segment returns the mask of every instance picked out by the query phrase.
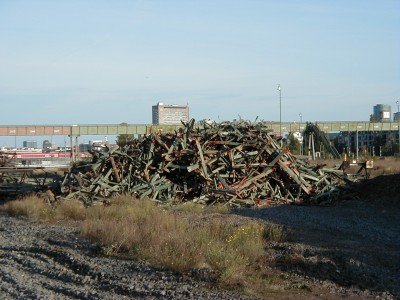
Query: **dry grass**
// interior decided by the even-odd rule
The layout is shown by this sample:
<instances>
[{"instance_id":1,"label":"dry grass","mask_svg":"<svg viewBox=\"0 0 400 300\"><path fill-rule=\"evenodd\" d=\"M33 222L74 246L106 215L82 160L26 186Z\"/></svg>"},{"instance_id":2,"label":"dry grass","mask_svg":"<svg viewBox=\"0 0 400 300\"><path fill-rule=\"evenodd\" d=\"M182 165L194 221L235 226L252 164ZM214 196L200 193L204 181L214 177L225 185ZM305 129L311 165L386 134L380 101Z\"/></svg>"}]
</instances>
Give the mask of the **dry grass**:
<instances>
[{"instance_id":1,"label":"dry grass","mask_svg":"<svg viewBox=\"0 0 400 300\"><path fill-rule=\"evenodd\" d=\"M400 157L373 157L374 164L374 168L368 171L372 178L382 175L386 175L399 174L400 172ZM325 164L329 167L339 166L342 162L342 160L315 160L315 164ZM355 172L359 169L356 167L352 167L353 171Z\"/></svg>"},{"instance_id":2,"label":"dry grass","mask_svg":"<svg viewBox=\"0 0 400 300\"><path fill-rule=\"evenodd\" d=\"M264 224L264 235L266 239L266 240L270 241L281 242L287 239L288 238L288 234L290 233L288 229L286 229L281 225L269 222L266 224Z\"/></svg>"},{"instance_id":3,"label":"dry grass","mask_svg":"<svg viewBox=\"0 0 400 300\"><path fill-rule=\"evenodd\" d=\"M45 201L35 196L29 196L22 199L8 202L3 206L2 210L6 211L13 215L23 215L35 220L40 220L47 221L51 219L53 214L52 210L45 202Z\"/></svg>"},{"instance_id":4,"label":"dry grass","mask_svg":"<svg viewBox=\"0 0 400 300\"><path fill-rule=\"evenodd\" d=\"M172 207L173 210L186 212L198 214L210 214L214 213L223 214L227 214L231 211L229 206L219 203L213 205L207 206L199 204L192 202L188 202Z\"/></svg>"},{"instance_id":5,"label":"dry grass","mask_svg":"<svg viewBox=\"0 0 400 300\"><path fill-rule=\"evenodd\" d=\"M278 241L284 239L284 231L280 225L272 224L265 224L251 220L236 222L226 216L218 214L219 218L207 217L205 223L203 217L199 217L196 222L191 219L197 215L192 212L203 213L197 207L188 209L189 213L184 212L190 205L178 211L163 208L148 200L134 200L125 195L113 201L110 206L93 206L85 209L80 202L71 200L62 202L52 209L46 205L44 201L36 197L28 197L22 200L9 202L2 208L12 214L24 215L36 220L49 222L63 220L80 220L82 235L96 242L103 247L104 255L121 255L149 261L152 265L180 272L189 272L194 269L205 268L214 280L225 287L238 288L248 293L260 295L271 292L268 288L268 283L262 272L265 261L265 239ZM225 208L220 211L226 212Z\"/></svg>"},{"instance_id":6,"label":"dry grass","mask_svg":"<svg viewBox=\"0 0 400 300\"><path fill-rule=\"evenodd\" d=\"M133 203L122 200L113 202L109 207L92 207L88 209L86 218L82 227L82 234L106 247L106 252L121 252L130 253L139 258L149 261L154 265L181 272L187 272L194 268L206 267L219 278L221 282L228 283L234 279L235 282L246 273L249 266L254 265L263 254L263 241L265 233L264 225L253 221L243 225L237 225L219 220L210 220L204 224L192 223L189 219L181 217L173 211L160 208L150 201L137 200Z\"/></svg>"},{"instance_id":7,"label":"dry grass","mask_svg":"<svg viewBox=\"0 0 400 300\"><path fill-rule=\"evenodd\" d=\"M65 200L60 202L55 208L51 208L44 200L35 196L29 196L22 199L8 202L1 209L13 215L21 215L26 216L33 220L43 222L51 222L63 220L84 220L86 216L86 210L81 202L76 200Z\"/></svg>"},{"instance_id":8,"label":"dry grass","mask_svg":"<svg viewBox=\"0 0 400 300\"><path fill-rule=\"evenodd\" d=\"M86 217L86 210L82 202L74 199L70 199L68 200L64 200L59 203L58 204L55 208L54 211L54 216L55 220L69 220L80 221L85 219Z\"/></svg>"},{"instance_id":9,"label":"dry grass","mask_svg":"<svg viewBox=\"0 0 400 300\"><path fill-rule=\"evenodd\" d=\"M400 174L400 157L382 157L384 158L374 160L374 168L371 173L374 177L382 175Z\"/></svg>"}]
</instances>

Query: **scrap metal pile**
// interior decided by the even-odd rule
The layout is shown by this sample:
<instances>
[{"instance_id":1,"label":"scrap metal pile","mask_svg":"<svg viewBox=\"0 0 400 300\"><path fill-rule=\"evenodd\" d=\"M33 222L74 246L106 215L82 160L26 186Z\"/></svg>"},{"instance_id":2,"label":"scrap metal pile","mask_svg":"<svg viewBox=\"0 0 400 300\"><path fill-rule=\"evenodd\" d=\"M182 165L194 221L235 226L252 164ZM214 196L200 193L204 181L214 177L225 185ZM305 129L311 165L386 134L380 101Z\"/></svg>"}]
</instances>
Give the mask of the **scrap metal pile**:
<instances>
[{"instance_id":1,"label":"scrap metal pile","mask_svg":"<svg viewBox=\"0 0 400 300\"><path fill-rule=\"evenodd\" d=\"M13 165L12 160L9 156L5 155L4 154L1 150L0 152L0 167L8 167L12 165Z\"/></svg>"},{"instance_id":2,"label":"scrap metal pile","mask_svg":"<svg viewBox=\"0 0 400 300\"><path fill-rule=\"evenodd\" d=\"M12 199L33 193L41 193L52 190L57 193L59 189L61 176L56 173L57 172L47 171L42 168L26 168L4 167L0 167L0 198L5 199Z\"/></svg>"},{"instance_id":3,"label":"scrap metal pile","mask_svg":"<svg viewBox=\"0 0 400 300\"><path fill-rule=\"evenodd\" d=\"M107 202L114 196L124 193L161 202L181 202L192 201L204 204L223 203L234 206L253 205L275 205L285 203L319 204L333 201L338 196L345 179L340 170L325 170L319 167L311 167L303 160L297 158L285 148L280 147L279 142L275 139L261 122L253 123L243 121L206 124L201 128L195 128L193 119L176 133L154 134L136 139L123 148L112 146L94 153L92 164L74 166L64 179L61 189L63 197L81 199L87 206L96 201Z\"/></svg>"}]
</instances>

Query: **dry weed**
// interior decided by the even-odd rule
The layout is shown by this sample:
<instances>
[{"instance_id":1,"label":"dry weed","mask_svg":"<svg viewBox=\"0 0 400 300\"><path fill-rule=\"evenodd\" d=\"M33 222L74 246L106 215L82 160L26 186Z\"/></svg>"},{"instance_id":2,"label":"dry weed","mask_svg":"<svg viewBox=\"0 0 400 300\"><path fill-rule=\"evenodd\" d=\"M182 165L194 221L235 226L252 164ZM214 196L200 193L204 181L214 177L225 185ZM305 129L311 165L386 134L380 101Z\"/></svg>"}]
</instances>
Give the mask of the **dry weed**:
<instances>
[{"instance_id":1,"label":"dry weed","mask_svg":"<svg viewBox=\"0 0 400 300\"><path fill-rule=\"evenodd\" d=\"M109 207L92 207L88 209L86 218L82 226L82 234L104 246L108 254L119 252L128 252L133 254L137 257L149 261L154 265L181 272L186 272L201 266L208 266L212 272L218 277L219 281L225 284L239 285L244 284L245 280L253 266L264 253L264 238L266 234L264 225L254 221L239 226L234 224L212 219L205 223L191 223L190 219L181 217L172 210L166 210L156 206L153 202L144 200L137 200L133 202L117 201Z\"/></svg>"},{"instance_id":2,"label":"dry weed","mask_svg":"<svg viewBox=\"0 0 400 300\"><path fill-rule=\"evenodd\" d=\"M43 222L52 222L62 220L85 220L86 210L81 202L77 200L64 200L59 203L55 208L51 208L42 198L35 196L29 196L22 199L13 201L6 202L2 209L3 210L13 215L21 215L26 216L33 220Z\"/></svg>"},{"instance_id":3,"label":"dry weed","mask_svg":"<svg viewBox=\"0 0 400 300\"><path fill-rule=\"evenodd\" d=\"M27 196L25 198L5 203L2 209L7 212L13 215L22 215L38 221L50 221L53 217L54 213L50 207L46 204L44 200L35 196Z\"/></svg>"},{"instance_id":4,"label":"dry weed","mask_svg":"<svg viewBox=\"0 0 400 300\"><path fill-rule=\"evenodd\" d=\"M145 260L156 266L180 272L188 272L197 268L207 268L212 277L218 282L226 287L240 288L250 293L262 294L268 285L261 274L265 239L278 241L284 238L283 228L279 225L273 224L264 224L251 220L238 223L227 221L227 218L209 216L205 222L195 222L193 212L205 213L205 209L197 210L197 206L187 206L189 214L185 214L169 209L164 209L149 200L136 200L126 196L122 196L117 199L113 200L109 206L93 206L85 209L79 201L73 200L64 200L52 210L41 198L31 197L6 203L3 209L10 213L27 216L35 220L51 222L61 220L81 220L81 231L82 235L96 242L103 247L103 253L107 255L123 254L139 259ZM253 288L256 277L258 282L256 290ZM226 210L217 207L208 211Z\"/></svg>"},{"instance_id":5,"label":"dry weed","mask_svg":"<svg viewBox=\"0 0 400 300\"><path fill-rule=\"evenodd\" d=\"M54 218L57 220L72 220L77 221L84 220L86 216L86 210L82 202L74 199L70 199L68 200L64 200L59 203L55 209L55 214Z\"/></svg>"},{"instance_id":6,"label":"dry weed","mask_svg":"<svg viewBox=\"0 0 400 300\"><path fill-rule=\"evenodd\" d=\"M203 214L210 213L208 214L217 213L222 214L226 214L230 212L230 207L226 205L219 203L213 205L207 206L200 204L192 202L187 202L173 207L172 209L178 211L189 212L187 213Z\"/></svg>"}]
</instances>

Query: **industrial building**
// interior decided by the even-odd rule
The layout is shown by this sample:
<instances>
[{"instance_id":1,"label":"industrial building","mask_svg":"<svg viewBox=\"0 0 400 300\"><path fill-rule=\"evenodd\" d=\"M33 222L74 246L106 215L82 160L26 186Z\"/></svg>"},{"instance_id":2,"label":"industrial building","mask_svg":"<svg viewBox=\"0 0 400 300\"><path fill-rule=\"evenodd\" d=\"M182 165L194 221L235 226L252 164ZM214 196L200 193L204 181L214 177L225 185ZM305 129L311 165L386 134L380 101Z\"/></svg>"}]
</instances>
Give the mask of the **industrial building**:
<instances>
[{"instance_id":1,"label":"industrial building","mask_svg":"<svg viewBox=\"0 0 400 300\"><path fill-rule=\"evenodd\" d=\"M37 141L36 141L30 140L32 141L23 141L23 148L37 149Z\"/></svg>"},{"instance_id":2,"label":"industrial building","mask_svg":"<svg viewBox=\"0 0 400 300\"><path fill-rule=\"evenodd\" d=\"M351 131L341 132L333 138L336 148L343 153L355 152L358 144L358 149L362 149L365 150L371 154L378 154L383 146L392 147L398 143L400 131L386 130L377 130L379 131L370 130L366 131L362 130L357 131ZM373 113L370 119L371 123L382 122L392 122L391 117L391 106L386 104L378 104L373 107ZM393 121L396 122L396 121L400 122L400 112L393 113Z\"/></svg>"},{"instance_id":3,"label":"industrial building","mask_svg":"<svg viewBox=\"0 0 400 300\"><path fill-rule=\"evenodd\" d=\"M356 147L358 139L358 144L359 148L365 147L368 148L372 147L378 144L397 143L398 139L398 132L388 131L371 132L371 131L361 131L357 132L342 132L336 137L338 145L338 150L342 150L344 148L349 148L352 152Z\"/></svg>"},{"instance_id":4,"label":"industrial building","mask_svg":"<svg viewBox=\"0 0 400 300\"><path fill-rule=\"evenodd\" d=\"M52 144L49 140L45 140L43 141L43 145L42 147L43 151L49 150L52 149Z\"/></svg>"},{"instance_id":5,"label":"industrial building","mask_svg":"<svg viewBox=\"0 0 400 300\"><path fill-rule=\"evenodd\" d=\"M43 146L42 147L43 151L48 151L57 149L57 145L48 140L44 140L43 142Z\"/></svg>"},{"instance_id":6,"label":"industrial building","mask_svg":"<svg viewBox=\"0 0 400 300\"><path fill-rule=\"evenodd\" d=\"M378 122L391 122L391 106L386 104L378 104L373 107L373 121Z\"/></svg>"},{"instance_id":7,"label":"industrial building","mask_svg":"<svg viewBox=\"0 0 400 300\"><path fill-rule=\"evenodd\" d=\"M152 124L157 125L170 125L181 124L181 121L185 122L189 122L189 105L168 105L161 102L158 102L156 105L152 106Z\"/></svg>"},{"instance_id":8,"label":"industrial building","mask_svg":"<svg viewBox=\"0 0 400 300\"><path fill-rule=\"evenodd\" d=\"M339 135L332 139L337 150L341 153L356 153L357 149L359 150L359 153L367 153L374 156L377 155L392 155L398 151L399 147L399 131L350 131L348 132L340 132Z\"/></svg>"}]
</instances>

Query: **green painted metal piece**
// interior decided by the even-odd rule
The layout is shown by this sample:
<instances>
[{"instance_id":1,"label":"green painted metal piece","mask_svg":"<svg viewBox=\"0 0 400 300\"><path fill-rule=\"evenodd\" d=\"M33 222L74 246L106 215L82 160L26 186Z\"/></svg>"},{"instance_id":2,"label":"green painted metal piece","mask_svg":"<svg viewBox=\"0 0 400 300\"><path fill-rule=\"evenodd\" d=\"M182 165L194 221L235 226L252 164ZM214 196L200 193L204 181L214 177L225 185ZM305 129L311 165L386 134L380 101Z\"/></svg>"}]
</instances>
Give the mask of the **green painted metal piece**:
<instances>
[{"instance_id":1,"label":"green painted metal piece","mask_svg":"<svg viewBox=\"0 0 400 300\"><path fill-rule=\"evenodd\" d=\"M335 198L340 184L346 181L334 170L326 172L320 168L311 167L304 161L292 155L286 148L282 148L269 130L269 126L262 122L254 123L241 121L206 124L201 127L194 127L194 120L176 128L174 132L162 132L165 128L158 126L145 129L151 133L134 140L127 146L121 149L117 147L108 147L106 151L96 153L91 164L73 167L63 180L62 189L65 197L79 197L87 205L100 201L109 201L110 197L123 193L134 195L141 199L148 198L158 202L180 202L190 201L206 204L223 203L234 206L253 205L274 205L292 203L317 203L329 200L329 196ZM130 125L125 125L126 133Z\"/></svg>"}]
</instances>

